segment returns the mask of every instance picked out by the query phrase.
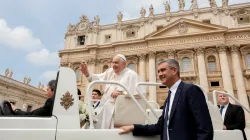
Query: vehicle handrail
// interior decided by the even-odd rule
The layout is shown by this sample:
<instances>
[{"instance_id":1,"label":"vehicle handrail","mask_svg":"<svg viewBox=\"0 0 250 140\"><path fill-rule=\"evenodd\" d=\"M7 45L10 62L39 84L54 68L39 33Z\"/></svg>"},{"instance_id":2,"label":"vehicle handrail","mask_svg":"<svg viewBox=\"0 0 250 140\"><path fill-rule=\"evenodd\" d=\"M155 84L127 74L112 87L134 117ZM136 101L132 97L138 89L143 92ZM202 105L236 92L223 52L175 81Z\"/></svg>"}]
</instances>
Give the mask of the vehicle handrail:
<instances>
[{"instance_id":1,"label":"vehicle handrail","mask_svg":"<svg viewBox=\"0 0 250 140\"><path fill-rule=\"evenodd\" d=\"M91 82L88 86L86 90L87 100L88 104L88 108L89 112L93 112L91 102L92 98L91 100L91 95L93 88L92 90L93 85L98 84L113 84L118 85L125 89L125 90L129 95L131 98L135 103L138 108L139 106L139 108L145 116L148 120L148 118L147 114L136 100L134 96L132 96L134 95L130 93L127 88L118 82L112 81L103 81L98 80ZM93 114L91 113L89 113L90 129L94 129L93 118Z\"/></svg>"},{"instance_id":2,"label":"vehicle handrail","mask_svg":"<svg viewBox=\"0 0 250 140\"><path fill-rule=\"evenodd\" d=\"M150 103L154 103L157 107L157 109L160 109L160 107L158 103L154 101L147 101Z\"/></svg>"},{"instance_id":3,"label":"vehicle handrail","mask_svg":"<svg viewBox=\"0 0 250 140\"><path fill-rule=\"evenodd\" d=\"M239 100L238 100L234 97L228 93L221 91L214 90L213 92L213 96L214 106L217 107L217 100L216 95L217 93L226 95L231 98L243 108L250 114L250 110L244 106L244 105L239 102Z\"/></svg>"},{"instance_id":4,"label":"vehicle handrail","mask_svg":"<svg viewBox=\"0 0 250 140\"><path fill-rule=\"evenodd\" d=\"M161 83L147 82L138 82L136 85L136 89L142 99L147 105L157 119L158 119L158 117L156 113L152 107L147 100L145 96L141 93L140 92L138 88L140 85L144 85L155 86L166 86Z\"/></svg>"}]
</instances>

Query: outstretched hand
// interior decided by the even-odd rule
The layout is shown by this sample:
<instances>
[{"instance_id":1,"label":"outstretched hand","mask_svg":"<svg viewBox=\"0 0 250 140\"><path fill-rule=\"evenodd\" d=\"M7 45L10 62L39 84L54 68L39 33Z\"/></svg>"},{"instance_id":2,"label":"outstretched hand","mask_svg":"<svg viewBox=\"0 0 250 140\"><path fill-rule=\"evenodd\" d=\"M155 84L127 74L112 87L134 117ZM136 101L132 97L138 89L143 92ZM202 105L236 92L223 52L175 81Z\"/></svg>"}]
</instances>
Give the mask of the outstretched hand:
<instances>
[{"instance_id":1,"label":"outstretched hand","mask_svg":"<svg viewBox=\"0 0 250 140\"><path fill-rule=\"evenodd\" d=\"M126 134L133 131L134 129L134 125L129 125L131 126L126 126L120 127L121 131L121 132L118 133L120 134Z\"/></svg>"},{"instance_id":2,"label":"outstretched hand","mask_svg":"<svg viewBox=\"0 0 250 140\"><path fill-rule=\"evenodd\" d=\"M80 65L81 71L87 78L89 76L89 72L87 66L87 64L85 63L83 63Z\"/></svg>"}]
</instances>

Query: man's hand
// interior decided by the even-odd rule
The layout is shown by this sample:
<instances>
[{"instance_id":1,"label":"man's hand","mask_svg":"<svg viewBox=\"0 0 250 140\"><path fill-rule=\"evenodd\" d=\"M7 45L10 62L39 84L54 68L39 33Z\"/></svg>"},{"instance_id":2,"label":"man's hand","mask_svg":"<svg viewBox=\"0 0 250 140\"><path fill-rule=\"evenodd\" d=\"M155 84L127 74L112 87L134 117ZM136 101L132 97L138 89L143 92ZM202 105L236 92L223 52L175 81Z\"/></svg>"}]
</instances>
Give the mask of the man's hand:
<instances>
[{"instance_id":1,"label":"man's hand","mask_svg":"<svg viewBox=\"0 0 250 140\"><path fill-rule=\"evenodd\" d=\"M120 128L121 130L122 131L118 133L120 134L126 134L133 131L134 129L134 125L129 125L131 126L124 126Z\"/></svg>"},{"instance_id":2,"label":"man's hand","mask_svg":"<svg viewBox=\"0 0 250 140\"><path fill-rule=\"evenodd\" d=\"M121 92L116 90L111 94L112 99L113 98L117 98L117 96L121 94Z\"/></svg>"},{"instance_id":3,"label":"man's hand","mask_svg":"<svg viewBox=\"0 0 250 140\"><path fill-rule=\"evenodd\" d=\"M87 66L87 64L83 63L82 63L80 67L81 68L81 72L87 77L89 76L89 72Z\"/></svg>"},{"instance_id":4,"label":"man's hand","mask_svg":"<svg viewBox=\"0 0 250 140\"><path fill-rule=\"evenodd\" d=\"M11 103L10 102L12 110L15 111L16 109L15 105L14 105Z\"/></svg>"},{"instance_id":5,"label":"man's hand","mask_svg":"<svg viewBox=\"0 0 250 140\"><path fill-rule=\"evenodd\" d=\"M227 130L226 126L224 124L223 129L223 130Z\"/></svg>"}]
</instances>

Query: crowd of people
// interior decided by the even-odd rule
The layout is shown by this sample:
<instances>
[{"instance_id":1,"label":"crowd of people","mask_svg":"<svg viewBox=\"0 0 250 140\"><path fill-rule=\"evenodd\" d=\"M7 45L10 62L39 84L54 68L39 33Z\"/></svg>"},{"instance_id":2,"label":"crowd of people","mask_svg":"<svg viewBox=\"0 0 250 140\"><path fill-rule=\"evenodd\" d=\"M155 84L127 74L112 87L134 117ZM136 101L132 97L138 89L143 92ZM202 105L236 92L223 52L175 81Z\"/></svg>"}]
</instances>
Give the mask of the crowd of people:
<instances>
[{"instance_id":1,"label":"crowd of people","mask_svg":"<svg viewBox=\"0 0 250 140\"><path fill-rule=\"evenodd\" d=\"M162 114L156 124L148 125L135 124L121 127L121 135L132 131L134 136L142 136L161 135L161 140L212 140L214 135L212 120L209 111L203 91L197 86L193 84L187 84L180 79L180 67L178 61L174 59L169 59L158 62L158 75L161 82L164 85L168 88L168 96L162 108L163 109ZM112 59L112 68L107 69L104 73L98 74L93 74L89 73L87 65L84 63L80 66L82 72L90 82L96 80L115 81L125 86L129 91L135 95L138 94L135 88L136 83L140 82L140 78L136 72L126 67L126 56L119 54ZM101 122L100 129L110 129L114 128L114 122L113 118L115 101L118 96L123 94L127 94L125 90L119 86L111 84L108 84L104 86L103 94L101 94L100 90L96 89L92 91L92 99L94 100L93 107L95 111L95 114L101 118ZM238 129L242 131L245 139L246 140L246 137L244 131L246 125L244 112L241 106L230 103L228 97L222 94L217 94L218 104L219 102L218 108L220 111L222 119L224 123L223 130L231 130ZM54 93L57 81L53 80L48 83L47 90L47 94L48 98L43 107L37 109L30 112L25 112L19 109L16 109L14 105L11 106L16 115L30 115L51 116L52 110ZM139 92L146 93L145 87L140 87ZM77 93L81 95L79 88Z\"/></svg>"}]
</instances>

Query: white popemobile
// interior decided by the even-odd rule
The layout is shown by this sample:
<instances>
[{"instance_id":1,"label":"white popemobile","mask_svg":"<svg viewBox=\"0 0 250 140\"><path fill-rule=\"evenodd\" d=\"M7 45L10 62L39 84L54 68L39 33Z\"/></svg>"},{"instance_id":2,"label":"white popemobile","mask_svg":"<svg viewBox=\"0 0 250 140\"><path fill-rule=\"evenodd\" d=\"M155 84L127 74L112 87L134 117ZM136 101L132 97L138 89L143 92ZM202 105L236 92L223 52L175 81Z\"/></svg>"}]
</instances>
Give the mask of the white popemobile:
<instances>
[{"instance_id":1,"label":"white popemobile","mask_svg":"<svg viewBox=\"0 0 250 140\"><path fill-rule=\"evenodd\" d=\"M90 115L90 129L81 129L80 126L78 100L76 81L76 77L73 69L61 67L57 76L57 85L56 89L52 116L48 117L15 117L11 115L11 110L7 103L3 102L0 106L2 115L0 118L0 140L98 140L102 139L117 140L159 140L161 136L143 137L136 137L131 134L119 135L120 129L94 129L93 116ZM160 115L162 110L152 108L152 102L148 102L144 96L138 97L130 96L133 94L129 93L125 95L118 96L116 101L114 118L115 126L127 125L136 123L139 124L150 124L155 123ZM243 136L240 130L222 130L222 121L217 107L208 102L210 114L212 118L214 130L214 140L243 140ZM107 84L115 84L119 85L120 84L115 82L95 81L90 83L86 92L89 106L89 110L92 110L91 105L91 91L93 85L98 83ZM157 83L139 83L135 86L146 85L161 85ZM158 106L156 102L156 108ZM214 93L215 96L216 91Z\"/></svg>"}]
</instances>

